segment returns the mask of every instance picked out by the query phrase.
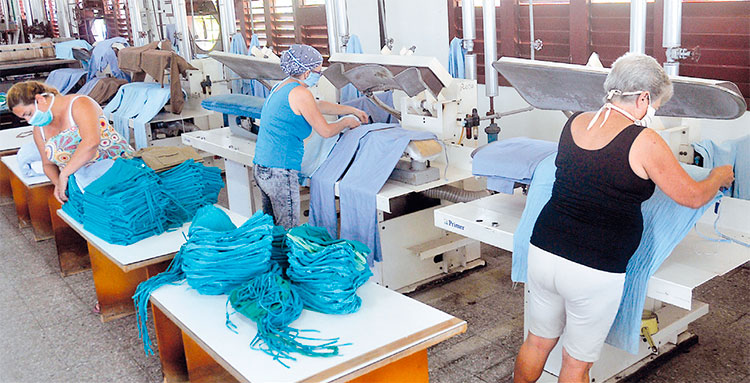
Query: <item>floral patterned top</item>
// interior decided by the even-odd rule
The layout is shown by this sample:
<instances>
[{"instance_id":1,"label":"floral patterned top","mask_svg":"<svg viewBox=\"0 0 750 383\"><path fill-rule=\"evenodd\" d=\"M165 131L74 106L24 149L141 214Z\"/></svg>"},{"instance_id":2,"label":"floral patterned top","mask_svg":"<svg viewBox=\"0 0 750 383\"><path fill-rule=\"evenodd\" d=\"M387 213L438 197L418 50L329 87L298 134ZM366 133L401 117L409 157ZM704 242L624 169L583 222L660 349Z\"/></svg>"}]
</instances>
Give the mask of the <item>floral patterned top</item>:
<instances>
[{"instance_id":1,"label":"floral patterned top","mask_svg":"<svg viewBox=\"0 0 750 383\"><path fill-rule=\"evenodd\" d=\"M67 165L82 139L78 127L73 120L71 111L69 109L69 114L70 128L63 131L47 140L44 136L44 130L41 129L42 137L45 142L45 154L47 158L61 169ZM93 162L104 159L130 158L134 155L134 150L114 129L109 123L107 119L103 115L99 117L100 137L100 141L96 155L91 162ZM73 101L81 96L77 96L71 102L71 110Z\"/></svg>"}]
</instances>

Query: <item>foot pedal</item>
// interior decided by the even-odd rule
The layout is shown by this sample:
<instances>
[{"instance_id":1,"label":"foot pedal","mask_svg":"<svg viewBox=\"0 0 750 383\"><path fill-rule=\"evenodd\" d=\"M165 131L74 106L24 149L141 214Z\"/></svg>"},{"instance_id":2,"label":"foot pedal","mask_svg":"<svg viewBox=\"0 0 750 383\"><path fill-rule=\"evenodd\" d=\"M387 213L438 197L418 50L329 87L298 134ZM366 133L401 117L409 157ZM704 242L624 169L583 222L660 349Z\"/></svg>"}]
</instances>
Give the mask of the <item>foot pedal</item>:
<instances>
[{"instance_id":1,"label":"foot pedal","mask_svg":"<svg viewBox=\"0 0 750 383\"><path fill-rule=\"evenodd\" d=\"M653 354L658 354L658 349L653 340L652 336L658 332L658 316L653 312L648 310L644 310L642 314L641 334L643 341L648 343L650 349Z\"/></svg>"}]
</instances>

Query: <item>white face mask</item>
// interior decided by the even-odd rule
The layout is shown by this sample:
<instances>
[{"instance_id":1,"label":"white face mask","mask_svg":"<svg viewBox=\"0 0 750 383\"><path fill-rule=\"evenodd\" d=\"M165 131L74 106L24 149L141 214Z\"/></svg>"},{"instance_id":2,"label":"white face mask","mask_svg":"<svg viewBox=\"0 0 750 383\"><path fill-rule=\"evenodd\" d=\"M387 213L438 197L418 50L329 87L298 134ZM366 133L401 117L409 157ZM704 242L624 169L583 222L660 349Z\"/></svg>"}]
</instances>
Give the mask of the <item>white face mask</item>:
<instances>
[{"instance_id":1,"label":"white face mask","mask_svg":"<svg viewBox=\"0 0 750 383\"><path fill-rule=\"evenodd\" d=\"M651 105L650 92L648 95L649 104L647 108L647 111L643 118L637 119L628 112L621 108L616 106L612 103L608 102L601 108L597 112L587 127L587 130L590 130L598 119L602 111L606 109L605 115L599 127L603 126L610 114L611 110L615 110L631 120L636 125L646 127L653 123L653 118L655 117L656 109ZM628 92L623 93L623 92L616 90L611 90L608 95L607 100L609 100L615 95L620 95L624 96L641 94L644 91Z\"/></svg>"}]
</instances>

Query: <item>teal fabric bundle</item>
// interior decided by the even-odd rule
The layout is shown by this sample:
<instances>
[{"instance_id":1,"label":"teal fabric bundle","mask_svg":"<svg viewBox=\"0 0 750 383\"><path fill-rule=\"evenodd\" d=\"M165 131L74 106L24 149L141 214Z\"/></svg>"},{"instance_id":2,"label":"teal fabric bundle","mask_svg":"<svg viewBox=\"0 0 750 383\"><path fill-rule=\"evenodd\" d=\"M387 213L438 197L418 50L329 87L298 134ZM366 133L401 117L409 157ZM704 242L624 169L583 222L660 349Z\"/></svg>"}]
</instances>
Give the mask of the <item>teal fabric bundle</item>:
<instances>
[{"instance_id":1,"label":"teal fabric bundle","mask_svg":"<svg viewBox=\"0 0 750 383\"><path fill-rule=\"evenodd\" d=\"M86 187L83 197L84 216L82 223L86 230L110 243L124 245L132 244L140 240L163 232L168 228L165 211L166 202L169 198L161 190L159 186L159 177L141 161L117 159L110 170Z\"/></svg>"},{"instance_id":2,"label":"teal fabric bundle","mask_svg":"<svg viewBox=\"0 0 750 383\"><path fill-rule=\"evenodd\" d=\"M273 233L273 238L271 254L271 260L280 266L283 274L289 266L288 257L289 247L287 246L286 239L286 235L287 231L281 226L274 226Z\"/></svg>"},{"instance_id":3,"label":"teal fabric bundle","mask_svg":"<svg viewBox=\"0 0 750 383\"><path fill-rule=\"evenodd\" d=\"M287 234L287 242L290 248L287 275L297 289L306 307L312 310L329 314L346 314L356 312L361 305L361 298L356 294L356 290L369 279L372 274L367 264L367 257L370 251L363 243L347 240L333 240L325 228L311 226L306 224L289 230Z\"/></svg>"},{"instance_id":4,"label":"teal fabric bundle","mask_svg":"<svg viewBox=\"0 0 750 383\"><path fill-rule=\"evenodd\" d=\"M136 309L136 316L140 336L144 344L144 351L148 354L153 354L146 325L148 314L148 302L153 291L166 284L176 284L184 280L201 294L210 295L228 294L234 289L241 286L255 277L268 271L270 267L270 263L273 222L270 216L258 212L238 228L234 225L224 211L210 204L198 210L188 231L188 239L175 256L167 270L139 284L133 297Z\"/></svg>"},{"instance_id":5,"label":"teal fabric bundle","mask_svg":"<svg viewBox=\"0 0 750 383\"><path fill-rule=\"evenodd\" d=\"M207 167L190 159L175 167L158 174L165 193L172 198L179 200L181 204L167 204L166 209L167 219L170 226L179 225L190 220L201 207L213 204L218 200L218 195L224 184L221 175L221 169L214 167Z\"/></svg>"},{"instance_id":6,"label":"teal fabric bundle","mask_svg":"<svg viewBox=\"0 0 750 383\"><path fill-rule=\"evenodd\" d=\"M75 173L69 177L68 182L67 191L68 201L62 205L62 210L75 220L82 223L84 214L83 207L83 194L79 188L75 178Z\"/></svg>"},{"instance_id":7,"label":"teal fabric bundle","mask_svg":"<svg viewBox=\"0 0 750 383\"><path fill-rule=\"evenodd\" d=\"M216 203L219 192L224 185L218 168L208 167L189 160L170 170L157 174L139 159L116 159L109 170L85 187L85 194L80 191L74 177L69 177L68 200L62 209L83 225L85 229L110 243L122 245L129 245L147 237L160 234L170 228L178 227L189 221L200 207Z\"/></svg>"},{"instance_id":8,"label":"teal fabric bundle","mask_svg":"<svg viewBox=\"0 0 750 383\"><path fill-rule=\"evenodd\" d=\"M294 353L314 357L331 357L339 354L339 348L345 344L338 344L338 338L332 339L318 339L300 336L301 331L288 326L300 316L303 308L302 300L295 287L287 280L283 276L281 268L274 264L270 270L254 278L246 284L232 291L227 302L238 312L257 323L257 333L251 343L251 347L264 352L286 367L290 367L281 360L297 360L290 354ZM230 315L227 311L227 326L234 331L235 326L229 319Z\"/></svg>"}]
</instances>

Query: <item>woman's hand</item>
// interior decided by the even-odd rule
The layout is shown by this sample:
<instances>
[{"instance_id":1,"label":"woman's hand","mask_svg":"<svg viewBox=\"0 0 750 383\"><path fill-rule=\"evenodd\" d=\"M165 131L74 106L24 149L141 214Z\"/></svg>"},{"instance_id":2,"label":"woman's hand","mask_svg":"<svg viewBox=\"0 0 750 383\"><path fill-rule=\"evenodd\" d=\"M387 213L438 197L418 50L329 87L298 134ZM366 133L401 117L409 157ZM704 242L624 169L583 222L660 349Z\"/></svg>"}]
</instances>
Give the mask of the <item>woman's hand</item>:
<instances>
[{"instance_id":1,"label":"woman's hand","mask_svg":"<svg viewBox=\"0 0 750 383\"><path fill-rule=\"evenodd\" d=\"M343 118L342 122L344 122L345 126L345 128L348 128L353 129L361 125L360 120L358 120L354 118L349 117L347 118Z\"/></svg>"},{"instance_id":2,"label":"woman's hand","mask_svg":"<svg viewBox=\"0 0 750 383\"><path fill-rule=\"evenodd\" d=\"M361 124L365 124L369 122L369 117L367 113L361 110L356 108L351 108L353 109L351 113L352 114L353 114L360 120Z\"/></svg>"},{"instance_id":3,"label":"woman's hand","mask_svg":"<svg viewBox=\"0 0 750 383\"><path fill-rule=\"evenodd\" d=\"M57 184L55 186L53 193L56 199L63 205L68 199L66 195L66 191L68 182L68 176L66 175L60 174Z\"/></svg>"},{"instance_id":4,"label":"woman's hand","mask_svg":"<svg viewBox=\"0 0 750 383\"><path fill-rule=\"evenodd\" d=\"M723 165L725 166L720 166L712 169L710 175L718 180L720 184L720 187L725 188L729 188L734 180L734 174L733 169L731 165Z\"/></svg>"}]
</instances>

